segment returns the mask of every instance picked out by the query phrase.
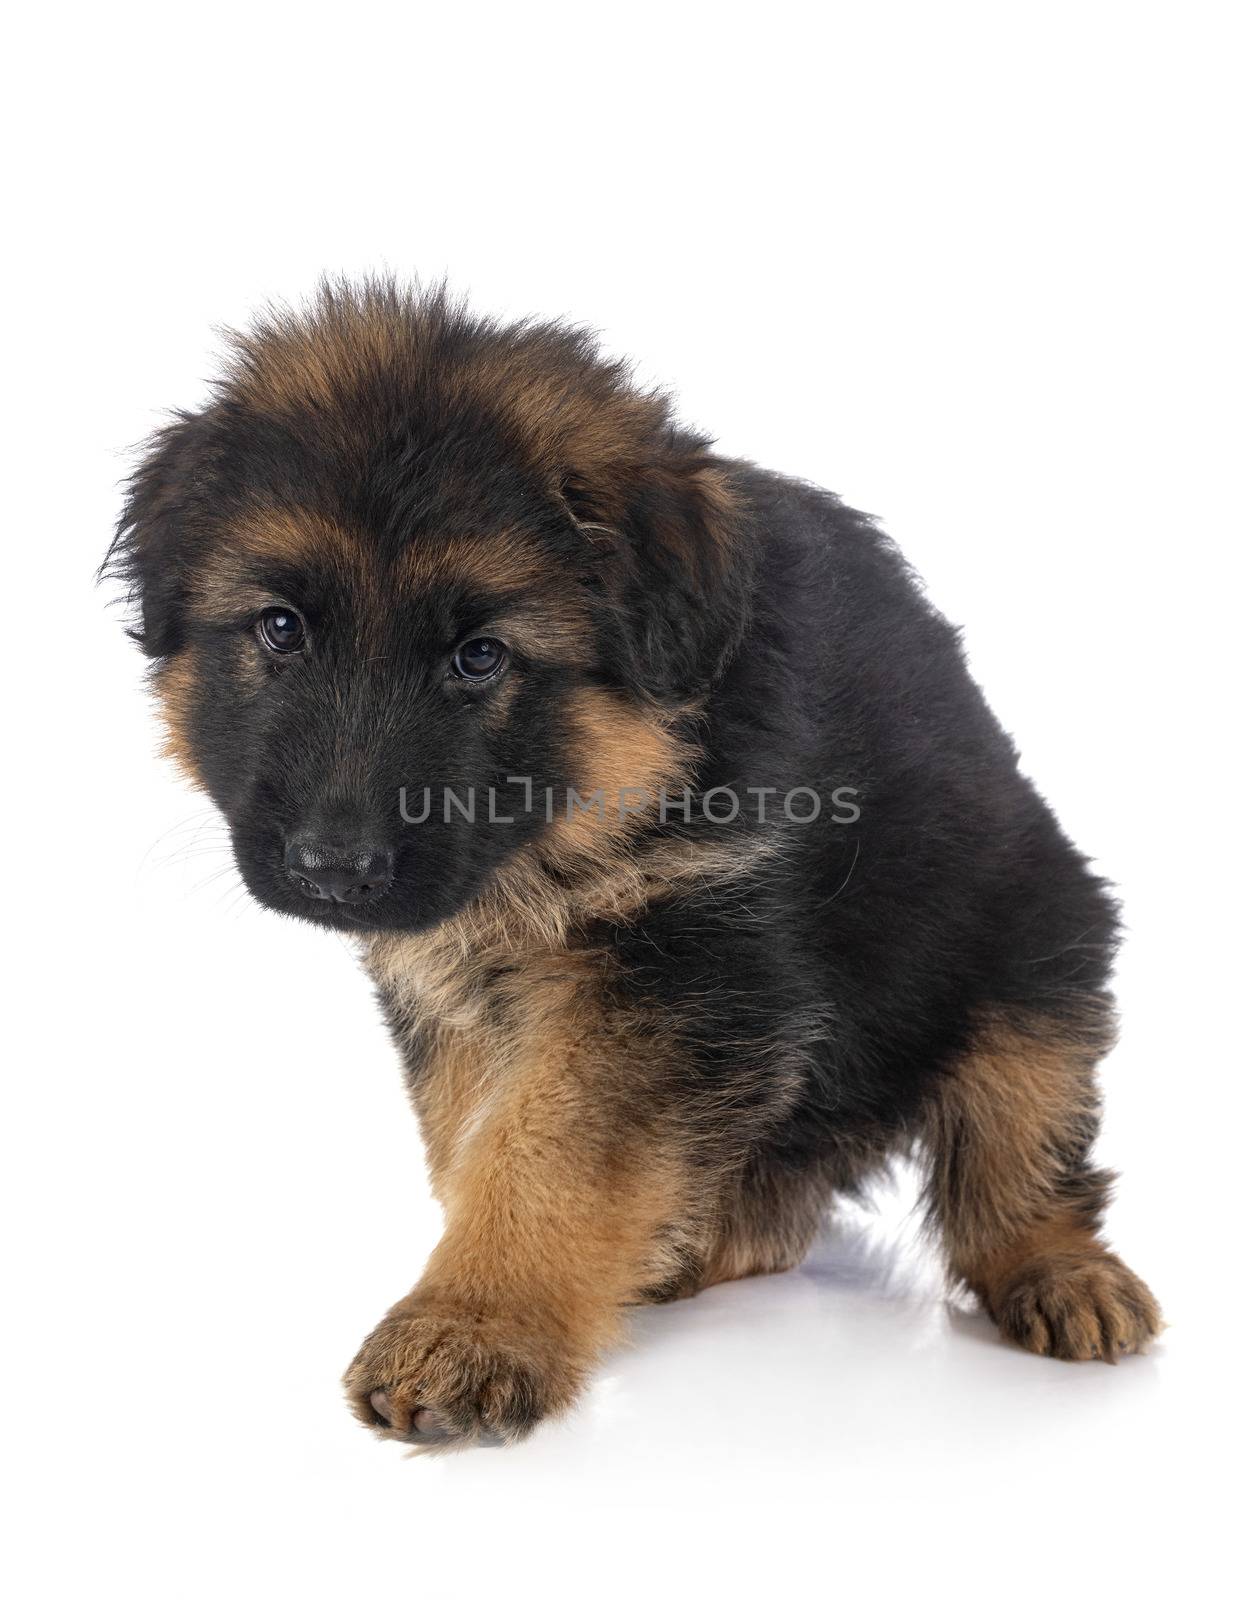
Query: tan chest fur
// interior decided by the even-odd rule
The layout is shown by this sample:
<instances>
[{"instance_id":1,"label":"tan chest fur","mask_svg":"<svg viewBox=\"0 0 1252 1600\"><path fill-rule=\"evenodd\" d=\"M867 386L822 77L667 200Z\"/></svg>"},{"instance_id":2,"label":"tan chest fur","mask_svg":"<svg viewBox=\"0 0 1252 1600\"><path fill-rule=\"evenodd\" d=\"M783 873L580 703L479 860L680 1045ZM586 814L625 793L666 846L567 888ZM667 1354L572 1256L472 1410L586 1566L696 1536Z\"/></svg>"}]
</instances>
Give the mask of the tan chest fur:
<instances>
[{"instance_id":1,"label":"tan chest fur","mask_svg":"<svg viewBox=\"0 0 1252 1600\"><path fill-rule=\"evenodd\" d=\"M652 900L743 872L761 855L740 845L730 850L674 844L639 858L624 852L601 869L581 895L559 895L523 861L500 875L492 889L459 916L427 934L375 936L367 948L364 961L420 1062L410 1089L424 1135L433 1191L444 1204L462 1181L473 1149L485 1147L511 1117L514 1143L541 1103L554 1126L575 1103L583 1120L613 1122L615 1103L637 1110L648 1097L645 1067L673 1049L667 1019L626 1008L611 998L611 972L607 953L580 946L575 930L586 917L624 921Z\"/></svg>"}]
</instances>

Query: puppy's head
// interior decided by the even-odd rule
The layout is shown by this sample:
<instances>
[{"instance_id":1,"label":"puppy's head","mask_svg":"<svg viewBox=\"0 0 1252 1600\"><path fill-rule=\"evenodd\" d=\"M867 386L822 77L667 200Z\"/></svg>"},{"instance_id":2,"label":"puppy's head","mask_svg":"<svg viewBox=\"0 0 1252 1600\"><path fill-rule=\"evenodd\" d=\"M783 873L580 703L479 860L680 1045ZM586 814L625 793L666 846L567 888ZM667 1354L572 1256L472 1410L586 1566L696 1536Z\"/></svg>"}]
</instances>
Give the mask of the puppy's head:
<instances>
[{"instance_id":1,"label":"puppy's head","mask_svg":"<svg viewBox=\"0 0 1252 1600\"><path fill-rule=\"evenodd\" d=\"M664 399L632 390L622 366L600 360L587 335L558 325L503 327L474 319L443 298L378 286L326 289L309 315L272 317L241 337L206 409L179 417L154 438L131 486L110 563L130 583L175 758L227 816L243 878L263 903L346 929L425 929L459 911L521 850L556 874L588 872L663 786L682 780L682 718L710 689L743 629L745 603L733 490L702 440L673 428ZM605 815L569 806L569 791L609 796Z\"/></svg>"}]
</instances>

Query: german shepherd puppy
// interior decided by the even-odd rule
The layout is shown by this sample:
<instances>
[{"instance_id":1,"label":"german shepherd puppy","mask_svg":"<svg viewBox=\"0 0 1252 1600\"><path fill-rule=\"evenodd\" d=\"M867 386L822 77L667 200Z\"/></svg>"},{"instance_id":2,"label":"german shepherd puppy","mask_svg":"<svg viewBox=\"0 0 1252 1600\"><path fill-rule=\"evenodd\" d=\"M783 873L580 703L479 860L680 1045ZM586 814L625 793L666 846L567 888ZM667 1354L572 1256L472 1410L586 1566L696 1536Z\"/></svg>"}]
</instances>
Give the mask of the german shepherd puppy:
<instances>
[{"instance_id":1,"label":"german shepherd puppy","mask_svg":"<svg viewBox=\"0 0 1252 1600\"><path fill-rule=\"evenodd\" d=\"M371 1334L345 1376L355 1414L385 1436L427 1445L515 1439L569 1404L635 1304L800 1262L836 1192L853 1192L895 1152L913 1151L925 1162L927 1212L955 1282L972 1290L1006 1337L1035 1354L1110 1361L1146 1345L1161 1325L1154 1297L1098 1236L1112 1176L1091 1160L1100 1109L1095 1073L1115 1031L1108 990L1116 907L1028 780L966 667L957 637L876 525L829 493L717 455L577 328L476 319L445 296L374 283L326 286L307 314L272 313L239 337L209 404L158 432L133 479L108 564L130 585L172 756L225 814L245 884L266 907L356 936L403 1060L447 1227L420 1280Z\"/></svg>"}]
</instances>

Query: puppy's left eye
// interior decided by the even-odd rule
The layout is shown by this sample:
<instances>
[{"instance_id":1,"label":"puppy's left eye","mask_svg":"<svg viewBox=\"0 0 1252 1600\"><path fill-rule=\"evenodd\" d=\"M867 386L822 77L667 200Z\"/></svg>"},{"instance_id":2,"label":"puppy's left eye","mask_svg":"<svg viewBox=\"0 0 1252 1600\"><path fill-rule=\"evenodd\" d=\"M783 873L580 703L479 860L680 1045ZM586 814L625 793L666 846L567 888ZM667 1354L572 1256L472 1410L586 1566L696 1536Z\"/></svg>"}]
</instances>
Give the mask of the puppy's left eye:
<instances>
[{"instance_id":1,"label":"puppy's left eye","mask_svg":"<svg viewBox=\"0 0 1252 1600\"><path fill-rule=\"evenodd\" d=\"M280 607L270 607L261 613L256 625L259 636L268 649L278 654L290 654L303 649L305 641L305 628L302 619L293 611Z\"/></svg>"},{"instance_id":2,"label":"puppy's left eye","mask_svg":"<svg viewBox=\"0 0 1252 1600\"><path fill-rule=\"evenodd\" d=\"M461 646L452 658L452 669L457 676L470 680L483 681L496 675L503 670L508 658L507 647L496 639L483 637L471 640Z\"/></svg>"}]
</instances>

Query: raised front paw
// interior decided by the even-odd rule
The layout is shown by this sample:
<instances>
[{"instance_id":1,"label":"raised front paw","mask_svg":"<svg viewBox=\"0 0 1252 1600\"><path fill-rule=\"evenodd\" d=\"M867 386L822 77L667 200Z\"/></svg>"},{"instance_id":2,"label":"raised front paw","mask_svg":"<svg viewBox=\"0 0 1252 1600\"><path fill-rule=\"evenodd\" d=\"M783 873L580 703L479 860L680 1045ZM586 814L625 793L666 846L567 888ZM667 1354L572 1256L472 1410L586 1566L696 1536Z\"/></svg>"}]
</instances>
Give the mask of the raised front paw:
<instances>
[{"instance_id":1,"label":"raised front paw","mask_svg":"<svg viewBox=\"0 0 1252 1600\"><path fill-rule=\"evenodd\" d=\"M428 1447L512 1442L525 1436L537 1422L570 1404L584 1376L583 1366L537 1328L456 1307L400 1303L366 1341L343 1379L355 1414L381 1435Z\"/></svg>"},{"instance_id":2,"label":"raised front paw","mask_svg":"<svg viewBox=\"0 0 1252 1600\"><path fill-rule=\"evenodd\" d=\"M1003 1286L991 1311L1003 1334L1029 1351L1069 1360L1101 1359L1115 1363L1121 1355L1141 1351L1160 1331L1162 1324L1158 1304L1144 1283L1114 1254L1097 1246L1085 1253L1067 1252L1042 1256L1024 1264Z\"/></svg>"}]
</instances>

